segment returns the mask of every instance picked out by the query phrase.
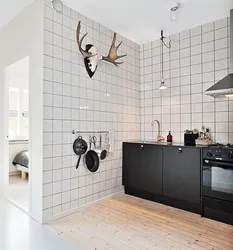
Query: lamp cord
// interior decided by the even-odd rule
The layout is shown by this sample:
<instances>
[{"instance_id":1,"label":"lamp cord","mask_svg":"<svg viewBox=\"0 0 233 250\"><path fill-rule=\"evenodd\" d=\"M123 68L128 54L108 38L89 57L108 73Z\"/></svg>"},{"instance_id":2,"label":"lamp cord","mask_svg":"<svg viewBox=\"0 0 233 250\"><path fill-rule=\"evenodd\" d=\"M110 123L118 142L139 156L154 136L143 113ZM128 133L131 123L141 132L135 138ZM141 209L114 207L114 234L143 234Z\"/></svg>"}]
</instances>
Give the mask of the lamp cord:
<instances>
[{"instance_id":1,"label":"lamp cord","mask_svg":"<svg viewBox=\"0 0 233 250\"><path fill-rule=\"evenodd\" d=\"M164 65L163 67L164 60L163 55L164 51L163 50L163 46L167 46L165 47L169 49L171 48L171 41L170 39L167 45L164 41L165 37L163 34L163 30L161 30L161 39L160 37L161 43L161 79L163 82L164 78Z\"/></svg>"},{"instance_id":2,"label":"lamp cord","mask_svg":"<svg viewBox=\"0 0 233 250\"><path fill-rule=\"evenodd\" d=\"M161 31L161 80L162 82L164 77L163 70L164 70L163 65L163 37L164 39L163 34L162 32L164 31Z\"/></svg>"}]
</instances>

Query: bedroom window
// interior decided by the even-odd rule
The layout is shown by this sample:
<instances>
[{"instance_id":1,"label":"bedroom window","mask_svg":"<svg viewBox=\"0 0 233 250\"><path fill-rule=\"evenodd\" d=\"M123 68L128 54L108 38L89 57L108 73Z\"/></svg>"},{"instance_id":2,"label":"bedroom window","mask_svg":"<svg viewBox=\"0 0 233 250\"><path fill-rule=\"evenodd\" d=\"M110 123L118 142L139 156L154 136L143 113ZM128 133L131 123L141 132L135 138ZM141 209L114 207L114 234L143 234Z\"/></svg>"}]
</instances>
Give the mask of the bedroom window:
<instances>
[{"instance_id":1,"label":"bedroom window","mask_svg":"<svg viewBox=\"0 0 233 250\"><path fill-rule=\"evenodd\" d=\"M8 97L7 95L8 103L8 110L9 136L9 140L28 140L29 134L29 78L30 80L29 73L29 58L28 56L19 60L8 66L5 71L5 77L8 88Z\"/></svg>"},{"instance_id":2,"label":"bedroom window","mask_svg":"<svg viewBox=\"0 0 233 250\"><path fill-rule=\"evenodd\" d=\"M28 140L28 113L29 115L28 108L28 97L29 99L28 93L28 89L18 88L9 87L9 140Z\"/></svg>"}]
</instances>

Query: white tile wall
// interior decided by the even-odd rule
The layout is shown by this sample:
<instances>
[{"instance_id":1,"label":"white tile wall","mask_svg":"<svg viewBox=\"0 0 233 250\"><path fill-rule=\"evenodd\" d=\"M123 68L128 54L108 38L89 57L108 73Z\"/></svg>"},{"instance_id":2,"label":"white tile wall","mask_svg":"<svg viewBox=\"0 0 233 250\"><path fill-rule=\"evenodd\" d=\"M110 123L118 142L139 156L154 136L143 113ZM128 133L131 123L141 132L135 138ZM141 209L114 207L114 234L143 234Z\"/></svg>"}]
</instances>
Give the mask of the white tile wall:
<instances>
[{"instance_id":1,"label":"white tile wall","mask_svg":"<svg viewBox=\"0 0 233 250\"><path fill-rule=\"evenodd\" d=\"M151 122L154 118L161 121L162 129L162 135L166 138L169 130L171 130L174 141L183 142L183 130L190 129L199 128L203 125L210 127L214 141L226 143L228 142L233 143L232 124L232 117L233 102L224 97L215 98L204 95L204 91L229 73L229 17L224 19L188 30L182 32L171 36L172 40L172 47L169 52L166 48L164 58L165 82L169 89L162 91L158 90L160 83L160 40L140 46L141 98L141 139L146 140L150 140L156 138L157 128L152 131Z\"/></svg>"},{"instance_id":2,"label":"white tile wall","mask_svg":"<svg viewBox=\"0 0 233 250\"><path fill-rule=\"evenodd\" d=\"M76 28L79 20L83 21L81 33L88 32L88 36L83 43L93 43L103 54L107 54L112 40L113 32L107 28L76 12L64 6L63 15L53 11L50 4L45 4L44 31L44 184L43 188L44 202L44 220L50 220L52 217L113 194L123 190L121 183L122 175L122 141L140 139L140 81L139 46L118 34L116 39L124 41L118 54L127 53L124 65L117 67L102 61L92 80L88 76L84 66L83 59L78 49L76 41ZM76 137L71 134L72 129L89 130L115 130L115 152L110 154L107 160L102 162L97 173L90 173L81 162L78 170L74 169L78 158L73 152L72 143ZM88 139L87 135L83 136Z\"/></svg>"},{"instance_id":3,"label":"white tile wall","mask_svg":"<svg viewBox=\"0 0 233 250\"><path fill-rule=\"evenodd\" d=\"M50 3L45 3L44 22L44 171L43 191L44 201L44 221L51 220L54 216L59 215L123 190L121 185L122 173L122 142L126 140L133 140L137 139L150 140L156 138L156 127L152 131L151 122L155 118L162 122L162 134L165 138L170 129L176 142L183 142L183 130L188 129L199 128L203 125L210 127L214 141L221 142L233 142L233 102L223 97L217 99L204 95L204 91L229 72L229 22L227 18L172 35L172 49L164 49L164 72L166 85L170 88L164 91L157 90L160 84L160 39L140 46L117 34L117 41L123 41L119 53L127 53L124 64L117 68L103 61L92 79L88 78L76 41L76 29L78 21L82 22L82 34L89 32L83 44L91 43L101 50L103 55L107 54L112 40L113 31L65 6L62 14L55 12L51 7ZM115 152L110 154L109 158L101 163L99 170L95 174L88 172L82 161L77 171L75 167L78 157L73 153L72 144L76 137L71 134L72 129L89 130L115 130ZM88 139L88 135L84 135L84 139Z\"/></svg>"}]
</instances>

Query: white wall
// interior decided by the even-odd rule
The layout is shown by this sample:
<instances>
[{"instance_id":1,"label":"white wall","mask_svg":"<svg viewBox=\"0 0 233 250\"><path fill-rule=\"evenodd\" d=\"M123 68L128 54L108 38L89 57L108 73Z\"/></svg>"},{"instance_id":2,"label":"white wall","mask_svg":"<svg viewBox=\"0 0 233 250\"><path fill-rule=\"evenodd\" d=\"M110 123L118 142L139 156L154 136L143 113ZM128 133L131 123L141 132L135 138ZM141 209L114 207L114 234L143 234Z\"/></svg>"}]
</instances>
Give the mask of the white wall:
<instances>
[{"instance_id":1,"label":"white wall","mask_svg":"<svg viewBox=\"0 0 233 250\"><path fill-rule=\"evenodd\" d=\"M117 33L117 41L124 40L118 54L126 53L127 57L123 59L125 63L117 67L106 62L101 62L95 75L90 79L85 69L82 55L78 50L76 39L76 32L78 21L82 21L81 33L88 32L88 36L84 41L83 47L89 42L99 48L103 55L107 55L113 36L113 31L74 11L64 6L63 14L56 13L48 3L45 10L44 43L44 158L43 206L45 221L74 211L78 208L119 192L123 190L122 181L122 141L140 139L140 95L139 72L139 46ZM89 172L82 161L77 171L75 168L78 158L73 152L72 144L76 137L71 134L72 129L89 130L115 130L115 151L105 160L101 162L99 170L95 173ZM84 135L84 139L88 140L88 135Z\"/></svg>"},{"instance_id":2,"label":"white wall","mask_svg":"<svg viewBox=\"0 0 233 250\"><path fill-rule=\"evenodd\" d=\"M164 69L165 83L168 88L162 91L158 89L160 85L160 40L156 40L141 46L141 96L142 100L141 119L142 139L149 140L156 137L156 127L152 133L151 121L157 119L161 122L162 128L162 134L166 138L168 131L172 132L174 141L183 142L184 138L184 131L187 129L192 129L196 128L200 130L202 125L209 127L211 132L213 141L220 143L233 143L233 101L223 96L215 98L205 95L204 91L226 76L229 72L229 57L230 53L229 40L229 18L224 18L217 21L209 23L172 35L173 40L171 50L165 49L164 58Z\"/></svg>"},{"instance_id":3,"label":"white wall","mask_svg":"<svg viewBox=\"0 0 233 250\"><path fill-rule=\"evenodd\" d=\"M30 164L31 206L31 216L38 221L42 223L42 191L43 139L43 87L43 31L43 1L37 0L30 5L13 20L7 25L0 30L0 81L0 116L3 117L5 107L4 98L5 91L4 86L4 71L5 67L26 56L29 56L30 64L30 82L29 90L30 94L29 101L29 110L30 116L29 121L30 133L29 137L30 143L29 147L30 153ZM3 184L5 180L3 173L4 162L8 164L9 159L6 159L6 154L4 154L4 146L9 144L6 138L8 131L3 118L0 121L0 158L1 160L0 165L1 169L0 174L0 190L3 195Z\"/></svg>"}]
</instances>

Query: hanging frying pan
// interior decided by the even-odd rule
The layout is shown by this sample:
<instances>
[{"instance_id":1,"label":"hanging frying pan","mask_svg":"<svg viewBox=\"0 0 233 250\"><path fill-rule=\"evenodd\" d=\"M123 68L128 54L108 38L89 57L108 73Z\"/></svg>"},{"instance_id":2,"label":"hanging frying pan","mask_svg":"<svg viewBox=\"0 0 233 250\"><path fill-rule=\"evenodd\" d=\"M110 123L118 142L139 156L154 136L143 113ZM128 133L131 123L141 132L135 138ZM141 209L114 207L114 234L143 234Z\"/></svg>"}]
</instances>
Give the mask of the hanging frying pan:
<instances>
[{"instance_id":1,"label":"hanging frying pan","mask_svg":"<svg viewBox=\"0 0 233 250\"><path fill-rule=\"evenodd\" d=\"M76 170L79 166L80 160L81 160L81 156L86 153L88 146L87 147L87 142L85 140L84 141L80 135L74 142L73 145L73 149L74 153L78 155L79 156L78 161L76 166Z\"/></svg>"},{"instance_id":2,"label":"hanging frying pan","mask_svg":"<svg viewBox=\"0 0 233 250\"><path fill-rule=\"evenodd\" d=\"M96 172L98 170L99 166L99 158L98 154L94 151L92 150L90 150L86 153L85 158L85 162L87 167L90 172Z\"/></svg>"},{"instance_id":3,"label":"hanging frying pan","mask_svg":"<svg viewBox=\"0 0 233 250\"><path fill-rule=\"evenodd\" d=\"M86 153L85 158L85 163L87 167L90 172L96 172L98 170L99 166L99 157L97 153L93 150L91 148L91 144L93 143L95 147L95 141L96 137L90 137L90 148L88 152Z\"/></svg>"}]
</instances>

